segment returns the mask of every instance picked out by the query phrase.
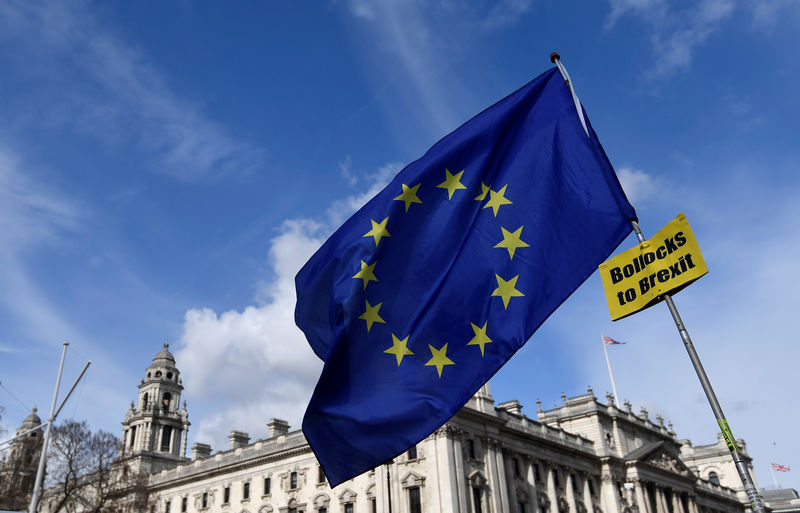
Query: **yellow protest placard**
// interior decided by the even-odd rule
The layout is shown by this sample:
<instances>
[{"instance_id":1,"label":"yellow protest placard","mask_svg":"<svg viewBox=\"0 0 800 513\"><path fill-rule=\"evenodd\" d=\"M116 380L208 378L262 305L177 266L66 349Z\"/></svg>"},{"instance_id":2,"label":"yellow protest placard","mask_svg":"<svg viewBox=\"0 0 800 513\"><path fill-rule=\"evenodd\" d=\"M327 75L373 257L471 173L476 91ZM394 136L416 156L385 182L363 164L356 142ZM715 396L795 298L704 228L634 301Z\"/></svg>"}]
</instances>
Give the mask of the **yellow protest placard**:
<instances>
[{"instance_id":1,"label":"yellow protest placard","mask_svg":"<svg viewBox=\"0 0 800 513\"><path fill-rule=\"evenodd\" d=\"M599 268L612 320L617 320L646 308L660 301L663 294L677 292L708 272L707 268L694 235L683 212L647 241L612 258L600 265Z\"/></svg>"}]
</instances>

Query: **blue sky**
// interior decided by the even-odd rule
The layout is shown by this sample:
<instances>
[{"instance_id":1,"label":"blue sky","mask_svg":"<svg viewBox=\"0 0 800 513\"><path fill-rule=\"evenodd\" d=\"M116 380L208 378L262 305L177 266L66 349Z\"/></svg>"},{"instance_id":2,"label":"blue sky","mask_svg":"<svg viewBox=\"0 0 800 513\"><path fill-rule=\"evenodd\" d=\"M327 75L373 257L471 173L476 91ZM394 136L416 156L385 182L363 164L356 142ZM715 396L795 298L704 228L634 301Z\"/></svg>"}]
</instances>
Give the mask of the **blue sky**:
<instances>
[{"instance_id":1,"label":"blue sky","mask_svg":"<svg viewBox=\"0 0 800 513\"><path fill-rule=\"evenodd\" d=\"M449 131L548 68L550 51L559 51L594 126L648 234L685 211L699 241L711 272L675 298L737 437L746 439L760 485L770 485L769 461L800 467L800 449L792 436L800 416L796 397L798 253L800 249L799 94L800 4L789 0L752 3L732 1L613 0L572 5L543 0L439 1L342 0L313 2L244 2L228 5L197 2L3 2L0 6L0 332L0 380L17 398L0 389L4 428L13 429L27 413L22 404L48 409L62 341L70 341L65 382L71 383L87 358L95 362L63 415L89 420L94 428L116 432L151 357L169 340L182 372L191 421L190 439L225 448L227 432L236 428L264 438L269 417L284 417L297 427L321 367L293 322L293 275L330 232L396 173ZM612 324L596 273L567 301L492 381L496 401L519 399L533 417L537 397L547 406L592 387L601 398L610 387L599 339L601 331L628 343L610 349L619 395L672 421L679 436L700 444L716 441L715 422L665 306ZM778 476L783 486L800 486L794 472ZM635 244L632 235L619 250Z\"/></svg>"}]
</instances>

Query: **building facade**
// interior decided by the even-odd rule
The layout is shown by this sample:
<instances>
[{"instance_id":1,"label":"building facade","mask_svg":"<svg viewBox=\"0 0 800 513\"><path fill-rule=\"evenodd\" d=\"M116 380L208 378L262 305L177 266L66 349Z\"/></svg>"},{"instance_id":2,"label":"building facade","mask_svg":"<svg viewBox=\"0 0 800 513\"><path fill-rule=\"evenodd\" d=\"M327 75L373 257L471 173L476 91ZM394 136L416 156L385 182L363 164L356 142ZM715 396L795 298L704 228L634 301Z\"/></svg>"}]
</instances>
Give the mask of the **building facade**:
<instances>
[{"instance_id":1,"label":"building facade","mask_svg":"<svg viewBox=\"0 0 800 513\"><path fill-rule=\"evenodd\" d=\"M0 461L0 510L19 510L27 507L30 501L38 468L43 442L41 426L41 420L37 413L37 409L33 408L32 413L25 418L22 423L15 431L15 437L5 458Z\"/></svg>"},{"instance_id":2,"label":"building facade","mask_svg":"<svg viewBox=\"0 0 800 513\"><path fill-rule=\"evenodd\" d=\"M146 502L129 501L131 511L147 510L152 513L510 513L735 513L744 512L746 500L734 469L725 462L731 457L716 450L720 444L693 447L688 440L678 440L670 424L659 417L652 421L645 410L635 413L627 402L620 409L608 395L604 404L591 392L571 398L562 395L562 405L546 410L537 404L536 420L526 416L517 400L496 404L486 384L453 418L409 451L332 489L303 434L281 419L270 419L265 436L252 442L248 433L230 431L228 448L214 453L208 444L194 443L190 460L185 455L189 423L186 408L177 409L182 387L175 361L166 344L147 369L138 389L138 403L132 404L122 423L122 445L116 465L120 472L145 475Z\"/></svg>"}]
</instances>

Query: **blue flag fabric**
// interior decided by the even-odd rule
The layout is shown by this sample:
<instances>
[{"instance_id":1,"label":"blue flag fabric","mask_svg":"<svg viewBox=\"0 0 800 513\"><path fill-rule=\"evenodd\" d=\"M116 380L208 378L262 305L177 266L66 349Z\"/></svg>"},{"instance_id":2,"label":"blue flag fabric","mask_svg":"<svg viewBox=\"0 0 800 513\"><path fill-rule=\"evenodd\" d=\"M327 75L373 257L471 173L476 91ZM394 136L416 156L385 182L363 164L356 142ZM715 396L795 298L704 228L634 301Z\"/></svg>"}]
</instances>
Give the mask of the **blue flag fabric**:
<instances>
[{"instance_id":1,"label":"blue flag fabric","mask_svg":"<svg viewBox=\"0 0 800 513\"><path fill-rule=\"evenodd\" d=\"M325 366L303 419L303 430L333 487L403 452L442 425L525 343L548 316L602 263L628 234L635 215L590 124L588 137L581 125L569 90L555 67L481 113L435 144L423 157L404 168L391 183L341 226L303 267L296 277L297 303L294 319Z\"/></svg>"}]
</instances>

